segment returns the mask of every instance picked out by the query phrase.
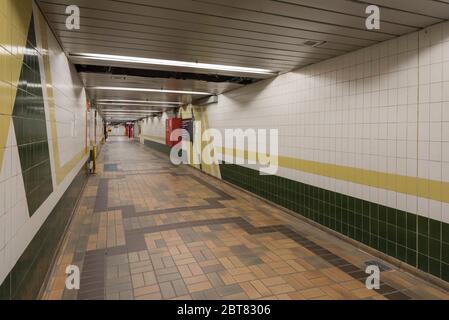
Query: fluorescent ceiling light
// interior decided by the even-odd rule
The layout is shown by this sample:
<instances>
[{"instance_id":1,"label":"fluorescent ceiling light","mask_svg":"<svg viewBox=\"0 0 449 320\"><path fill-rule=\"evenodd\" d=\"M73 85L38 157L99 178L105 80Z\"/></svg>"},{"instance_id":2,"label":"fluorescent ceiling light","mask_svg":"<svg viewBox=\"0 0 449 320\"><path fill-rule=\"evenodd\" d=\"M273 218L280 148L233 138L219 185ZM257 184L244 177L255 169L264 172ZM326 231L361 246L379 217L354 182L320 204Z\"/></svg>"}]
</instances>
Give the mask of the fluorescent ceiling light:
<instances>
[{"instance_id":1,"label":"fluorescent ceiling light","mask_svg":"<svg viewBox=\"0 0 449 320\"><path fill-rule=\"evenodd\" d=\"M117 99L119 100L107 99L97 99L96 102L99 103L103 104L108 103L134 103L139 104L137 103L148 104L166 104L181 105L184 103L180 102L162 101L158 101L138 100L123 100Z\"/></svg>"},{"instance_id":2,"label":"fluorescent ceiling light","mask_svg":"<svg viewBox=\"0 0 449 320\"><path fill-rule=\"evenodd\" d=\"M118 116L109 116L104 118L109 119L134 119L145 118L143 117L134 117Z\"/></svg>"},{"instance_id":3,"label":"fluorescent ceiling light","mask_svg":"<svg viewBox=\"0 0 449 320\"><path fill-rule=\"evenodd\" d=\"M175 105L161 105L143 104L125 103L122 104L118 103L99 103L96 105L103 106L133 106L150 107L171 107L169 108L178 107Z\"/></svg>"},{"instance_id":4,"label":"fluorescent ceiling light","mask_svg":"<svg viewBox=\"0 0 449 320\"><path fill-rule=\"evenodd\" d=\"M102 113L105 114L123 114L128 115L145 114L149 114L158 113L156 112L151 112L153 113L145 112L130 112L114 111L109 111Z\"/></svg>"},{"instance_id":5,"label":"fluorescent ceiling light","mask_svg":"<svg viewBox=\"0 0 449 320\"><path fill-rule=\"evenodd\" d=\"M147 115L151 115L152 114L144 113L135 113L131 114L123 113L105 113L106 116L138 116L143 115L143 116Z\"/></svg>"},{"instance_id":6,"label":"fluorescent ceiling light","mask_svg":"<svg viewBox=\"0 0 449 320\"><path fill-rule=\"evenodd\" d=\"M136 119L147 118L147 116L134 116L130 117L122 116L109 116L105 118L112 118L116 119L119 118L132 119Z\"/></svg>"},{"instance_id":7,"label":"fluorescent ceiling light","mask_svg":"<svg viewBox=\"0 0 449 320\"><path fill-rule=\"evenodd\" d=\"M77 57L86 59L108 61L154 65L170 66L214 70L236 72L241 73L264 74L275 74L275 72L267 69L244 67L215 64L181 61L160 59L156 59L139 57L125 56L104 54L86 53L80 53L78 54L69 54L73 57Z\"/></svg>"},{"instance_id":8,"label":"fluorescent ceiling light","mask_svg":"<svg viewBox=\"0 0 449 320\"><path fill-rule=\"evenodd\" d=\"M130 118L138 117L142 117L153 116L148 114L147 115L133 114L131 115L127 114L129 115L121 114L107 114L109 115L104 115L104 117L132 117Z\"/></svg>"},{"instance_id":9,"label":"fluorescent ceiling light","mask_svg":"<svg viewBox=\"0 0 449 320\"><path fill-rule=\"evenodd\" d=\"M130 113L136 112L145 113L156 113L161 111L155 110L132 110L114 109L103 109L100 111L105 112L123 112Z\"/></svg>"},{"instance_id":10,"label":"fluorescent ceiling light","mask_svg":"<svg viewBox=\"0 0 449 320\"><path fill-rule=\"evenodd\" d=\"M213 93L204 92L190 91L178 90L156 89L140 88L118 87L117 87L95 86L97 87L88 87L88 89L101 90L125 91L147 92L171 93L180 94L201 95L210 95Z\"/></svg>"},{"instance_id":11,"label":"fluorescent ceiling light","mask_svg":"<svg viewBox=\"0 0 449 320\"><path fill-rule=\"evenodd\" d=\"M151 116L149 115L105 115L105 117L122 117L135 118L144 117Z\"/></svg>"}]
</instances>

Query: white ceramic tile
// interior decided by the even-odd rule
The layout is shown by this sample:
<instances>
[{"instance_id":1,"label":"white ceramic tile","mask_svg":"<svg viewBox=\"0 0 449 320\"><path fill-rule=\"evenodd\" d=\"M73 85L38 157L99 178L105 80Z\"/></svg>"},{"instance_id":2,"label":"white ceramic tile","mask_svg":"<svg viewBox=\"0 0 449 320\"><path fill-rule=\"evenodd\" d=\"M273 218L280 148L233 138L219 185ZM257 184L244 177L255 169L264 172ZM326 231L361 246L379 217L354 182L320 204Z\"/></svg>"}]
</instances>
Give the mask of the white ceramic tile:
<instances>
[{"instance_id":1,"label":"white ceramic tile","mask_svg":"<svg viewBox=\"0 0 449 320\"><path fill-rule=\"evenodd\" d=\"M443 220L442 219L442 203L438 201L430 200L429 203L429 218L439 221Z\"/></svg>"},{"instance_id":2,"label":"white ceramic tile","mask_svg":"<svg viewBox=\"0 0 449 320\"><path fill-rule=\"evenodd\" d=\"M449 182L449 162L443 162L442 165L442 181L445 182Z\"/></svg>"},{"instance_id":3,"label":"white ceramic tile","mask_svg":"<svg viewBox=\"0 0 449 320\"><path fill-rule=\"evenodd\" d=\"M87 158L82 159L62 183L58 185L54 184L54 191L34 215L29 217L19 158L15 138L13 124L10 128L4 157L0 172L0 283L9 272L25 249L31 239L37 232L72 180ZM79 89L82 84L73 66L69 64L68 60L51 33L49 32L50 37L49 42L51 47L50 58L56 109L56 115L58 120L57 127L59 134L58 141L65 154L72 155L76 154L84 148L85 112L86 95L83 89L81 93ZM67 126L74 117L77 119L73 137L67 135ZM44 99L47 110L48 104L47 93L44 89ZM51 131L47 129L51 149ZM38 43L40 43L40 35L38 31L37 36ZM41 69L43 59L39 56ZM41 73L42 79L45 79L45 73ZM48 117L48 109L45 113Z\"/></svg>"},{"instance_id":4,"label":"white ceramic tile","mask_svg":"<svg viewBox=\"0 0 449 320\"><path fill-rule=\"evenodd\" d=\"M446 223L449 223L449 204L447 203L442 203L442 221Z\"/></svg>"}]
</instances>

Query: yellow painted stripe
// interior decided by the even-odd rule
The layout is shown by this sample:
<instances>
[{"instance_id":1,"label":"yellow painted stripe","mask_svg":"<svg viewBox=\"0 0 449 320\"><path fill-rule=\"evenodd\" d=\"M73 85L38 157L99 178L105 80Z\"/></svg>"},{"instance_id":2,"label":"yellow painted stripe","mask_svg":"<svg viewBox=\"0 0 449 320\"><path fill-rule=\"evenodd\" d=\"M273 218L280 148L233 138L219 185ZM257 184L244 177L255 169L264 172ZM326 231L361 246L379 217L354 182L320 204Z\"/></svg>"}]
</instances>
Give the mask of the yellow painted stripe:
<instances>
[{"instance_id":1,"label":"yellow painted stripe","mask_svg":"<svg viewBox=\"0 0 449 320\"><path fill-rule=\"evenodd\" d=\"M62 182L69 172L73 170L78 163L84 158L88 151L87 146L81 150L70 160L63 165L62 166L59 154L59 146L57 134L56 108L53 90L53 85L50 66L50 59L48 51L49 48L48 43L48 37L46 21L41 13L39 11L39 24L42 43L42 47L45 52L43 56L44 68L48 102L52 140L54 161L55 163L56 181L58 185Z\"/></svg>"},{"instance_id":2,"label":"yellow painted stripe","mask_svg":"<svg viewBox=\"0 0 449 320\"><path fill-rule=\"evenodd\" d=\"M367 186L401 193L442 202L449 203L449 182L424 179L420 178L380 172L363 169L306 160L282 156L278 156L278 167L291 169L312 174L318 175ZM231 157L235 156L246 160L250 157L254 158L258 155L254 152L224 148L224 155Z\"/></svg>"},{"instance_id":3,"label":"yellow painted stripe","mask_svg":"<svg viewBox=\"0 0 449 320\"><path fill-rule=\"evenodd\" d=\"M201 119L201 124L202 128L201 137L205 131L209 129L208 112L208 108L200 107L195 107L193 108L195 119ZM216 164L212 164L210 165L205 163L205 160L208 162L211 162L210 159L205 159L202 156L201 159L202 164L201 164L203 171L216 177L221 178L221 175L219 170L219 166ZM201 150L202 150L206 147L207 143L205 141L201 141ZM210 137L206 138L210 139Z\"/></svg>"}]
</instances>

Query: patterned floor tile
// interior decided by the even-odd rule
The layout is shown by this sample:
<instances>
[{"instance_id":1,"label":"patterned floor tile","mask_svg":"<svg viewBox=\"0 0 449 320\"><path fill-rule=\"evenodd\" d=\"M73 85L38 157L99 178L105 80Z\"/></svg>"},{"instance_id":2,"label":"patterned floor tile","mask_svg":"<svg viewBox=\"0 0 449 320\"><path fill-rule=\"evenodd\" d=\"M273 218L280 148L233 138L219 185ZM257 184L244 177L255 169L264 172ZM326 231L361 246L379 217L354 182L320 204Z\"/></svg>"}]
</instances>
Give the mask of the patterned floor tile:
<instances>
[{"instance_id":1,"label":"patterned floor tile","mask_svg":"<svg viewBox=\"0 0 449 320\"><path fill-rule=\"evenodd\" d=\"M283 299L449 299L448 293L414 276L396 268L323 231L223 182L205 175L188 166L174 167L165 155L134 142L126 141L107 142L99 156L98 174L89 179L65 239L42 298L51 299ZM381 275L381 290L368 290L365 286L365 265L366 261L377 261L389 267ZM81 271L80 290L65 289L66 265L78 265Z\"/></svg>"}]
</instances>

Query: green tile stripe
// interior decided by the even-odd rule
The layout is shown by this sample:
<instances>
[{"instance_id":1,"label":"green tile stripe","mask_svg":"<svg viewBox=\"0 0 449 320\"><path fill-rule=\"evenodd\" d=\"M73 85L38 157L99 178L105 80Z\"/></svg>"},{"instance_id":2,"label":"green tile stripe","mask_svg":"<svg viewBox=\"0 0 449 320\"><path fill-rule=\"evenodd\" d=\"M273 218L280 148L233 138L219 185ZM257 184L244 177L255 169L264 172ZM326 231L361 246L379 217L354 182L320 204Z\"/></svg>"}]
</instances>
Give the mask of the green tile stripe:
<instances>
[{"instance_id":1,"label":"green tile stripe","mask_svg":"<svg viewBox=\"0 0 449 320\"><path fill-rule=\"evenodd\" d=\"M170 150L172 149L168 146L164 144L149 140L145 139L144 141L144 145L153 149L160 152L170 155Z\"/></svg>"},{"instance_id":2,"label":"green tile stripe","mask_svg":"<svg viewBox=\"0 0 449 320\"><path fill-rule=\"evenodd\" d=\"M404 262L421 270L449 282L449 224L403 211L299 182L278 176L260 175L258 171L234 164L220 164L221 177L227 181L284 207L302 215L307 218Z\"/></svg>"},{"instance_id":3,"label":"green tile stripe","mask_svg":"<svg viewBox=\"0 0 449 320\"><path fill-rule=\"evenodd\" d=\"M0 300L21 299L36 299L44 281L45 276L51 265L54 256L70 218L87 180L86 166L83 166L66 191L30 243L0 287ZM87 242L87 236L79 238L83 240Z\"/></svg>"}]
</instances>

